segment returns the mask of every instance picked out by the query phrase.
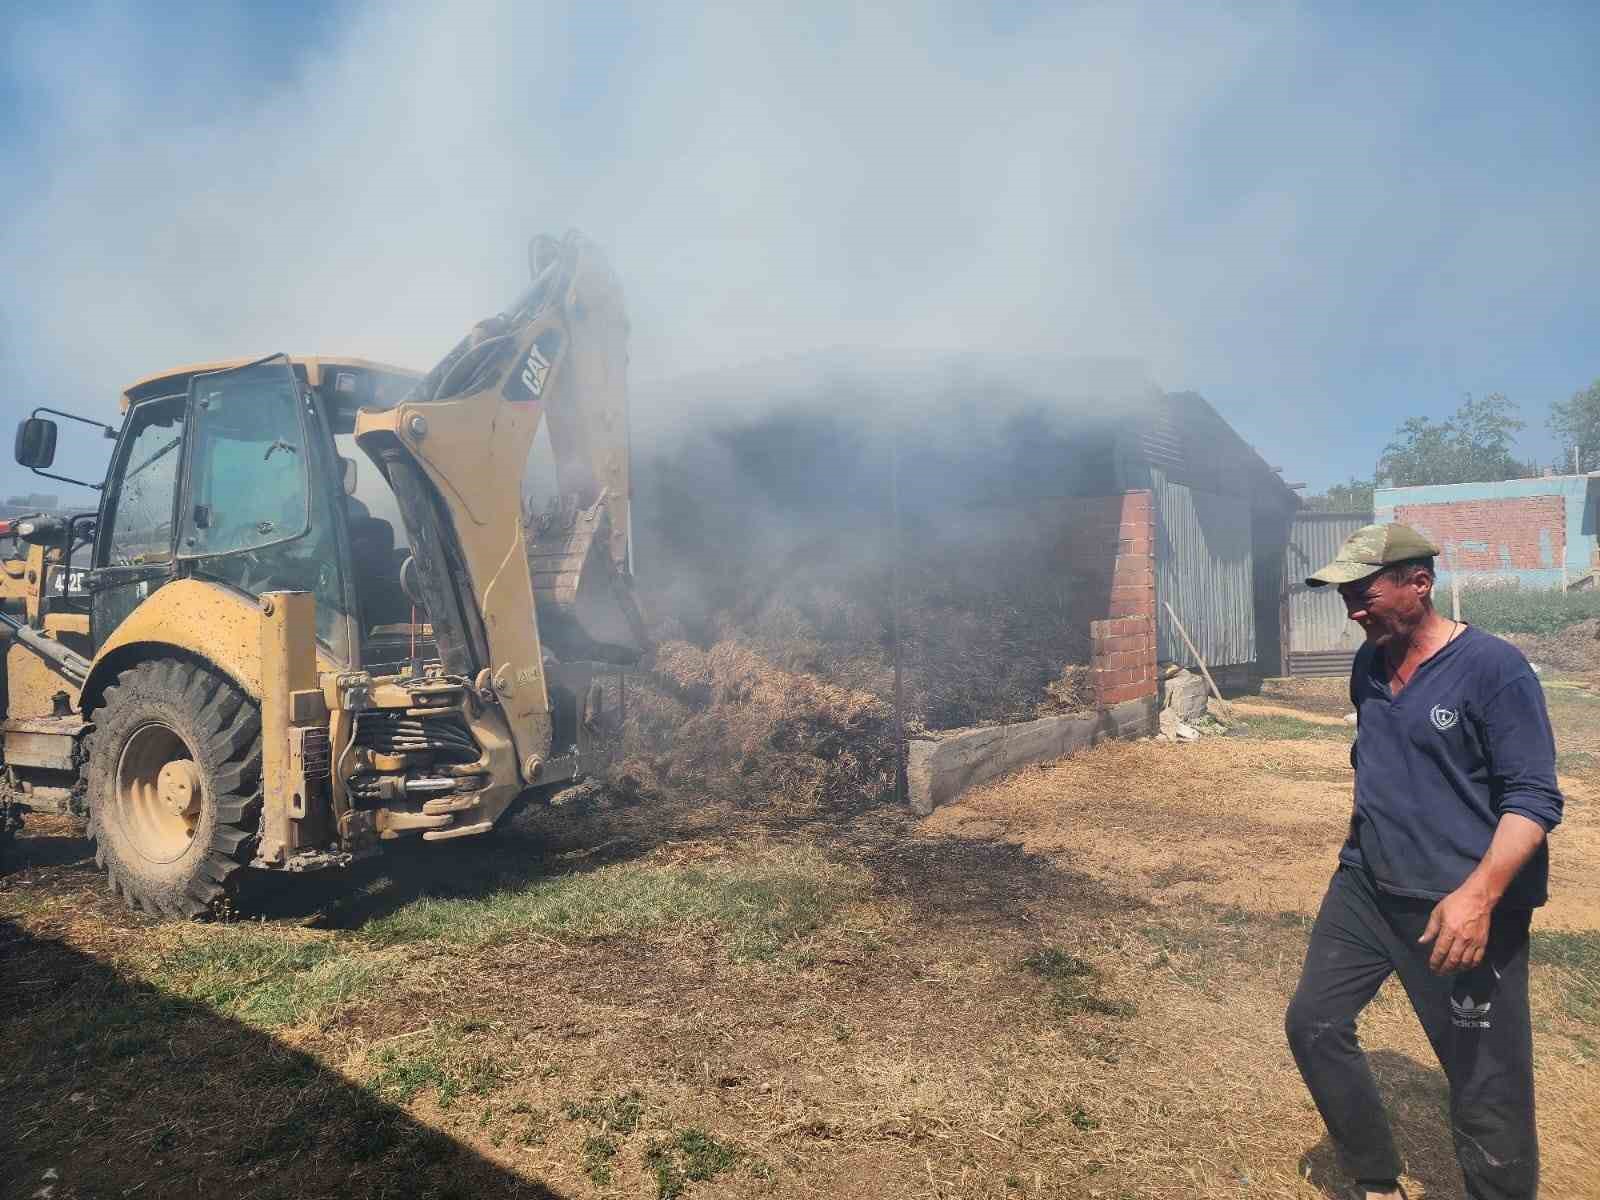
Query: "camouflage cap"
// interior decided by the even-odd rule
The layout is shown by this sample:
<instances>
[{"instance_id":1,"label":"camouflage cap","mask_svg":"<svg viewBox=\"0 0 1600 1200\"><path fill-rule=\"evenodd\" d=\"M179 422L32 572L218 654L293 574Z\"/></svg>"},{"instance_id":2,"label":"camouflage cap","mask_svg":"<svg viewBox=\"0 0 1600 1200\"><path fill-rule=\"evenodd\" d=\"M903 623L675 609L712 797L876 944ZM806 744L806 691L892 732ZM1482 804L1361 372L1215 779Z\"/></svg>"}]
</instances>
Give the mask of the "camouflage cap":
<instances>
[{"instance_id":1,"label":"camouflage cap","mask_svg":"<svg viewBox=\"0 0 1600 1200\"><path fill-rule=\"evenodd\" d=\"M1369 524L1358 530L1343 543L1334 560L1304 580L1309 588L1353 582L1374 574L1386 566L1409 560L1437 556L1441 550L1416 531L1405 524Z\"/></svg>"}]
</instances>

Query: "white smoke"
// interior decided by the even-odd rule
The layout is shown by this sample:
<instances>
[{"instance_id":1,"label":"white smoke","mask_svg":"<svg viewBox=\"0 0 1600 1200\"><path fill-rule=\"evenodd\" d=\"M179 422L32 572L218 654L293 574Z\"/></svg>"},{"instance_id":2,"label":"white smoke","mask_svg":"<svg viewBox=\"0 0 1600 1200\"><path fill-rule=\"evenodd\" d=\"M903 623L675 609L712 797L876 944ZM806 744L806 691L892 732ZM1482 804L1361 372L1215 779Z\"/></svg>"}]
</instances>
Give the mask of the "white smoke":
<instances>
[{"instance_id":1,"label":"white smoke","mask_svg":"<svg viewBox=\"0 0 1600 1200\"><path fill-rule=\"evenodd\" d=\"M37 402L103 416L130 379L183 362L277 351L350 353L424 367L523 283L526 236L577 225L608 250L629 294L635 378L642 382L831 349L1137 358L1164 388L1199 387L1267 455L1320 482L1366 468L1394 423L1368 383L1395 368L1436 388L1429 401L1512 386L1487 342L1536 329L1596 277L1585 209L1600 167L1575 144L1563 187L1527 188L1494 161L1458 162L1431 148L1431 114L1461 86L1428 38L1348 47L1294 5L1239 14L1171 4L1042 6L1005 19L999 7L907 5L502 5L466 0L449 6L394 3L358 9L303 40L291 29L266 39L235 11L182 30L179 49L161 53L138 8L113 5L12 19L3 63L33 122L11 151L29 175L10 190L0 245L8 417ZM1485 150L1510 155L1529 130L1486 124Z\"/></svg>"}]
</instances>

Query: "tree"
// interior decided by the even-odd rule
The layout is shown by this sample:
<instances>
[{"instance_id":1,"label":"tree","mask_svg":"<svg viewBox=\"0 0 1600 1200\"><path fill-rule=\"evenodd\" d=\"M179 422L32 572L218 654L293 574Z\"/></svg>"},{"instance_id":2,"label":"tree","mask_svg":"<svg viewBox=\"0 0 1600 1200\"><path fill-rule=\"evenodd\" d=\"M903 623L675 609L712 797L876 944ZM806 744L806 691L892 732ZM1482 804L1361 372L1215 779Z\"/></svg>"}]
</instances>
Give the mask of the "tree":
<instances>
[{"instance_id":1,"label":"tree","mask_svg":"<svg viewBox=\"0 0 1600 1200\"><path fill-rule=\"evenodd\" d=\"M1352 476L1347 482L1330 486L1323 494L1304 497L1304 506L1307 510L1317 512L1357 512L1372 514L1374 506L1374 481L1358 479Z\"/></svg>"},{"instance_id":2,"label":"tree","mask_svg":"<svg viewBox=\"0 0 1600 1200\"><path fill-rule=\"evenodd\" d=\"M1468 395L1452 418L1436 423L1425 417L1410 417L1397 429L1395 439L1384 448L1376 468L1376 482L1381 486L1406 486L1504 480L1532 474L1532 469L1512 456L1513 435L1525 425L1516 415L1518 406L1497 392L1478 400Z\"/></svg>"},{"instance_id":3,"label":"tree","mask_svg":"<svg viewBox=\"0 0 1600 1200\"><path fill-rule=\"evenodd\" d=\"M1579 462L1576 469L1580 471L1592 470L1600 466L1600 379L1587 388L1574 393L1569 400L1552 402L1548 423L1549 428L1562 443L1562 467L1567 470L1573 463L1573 451L1576 446L1579 452Z\"/></svg>"}]
</instances>

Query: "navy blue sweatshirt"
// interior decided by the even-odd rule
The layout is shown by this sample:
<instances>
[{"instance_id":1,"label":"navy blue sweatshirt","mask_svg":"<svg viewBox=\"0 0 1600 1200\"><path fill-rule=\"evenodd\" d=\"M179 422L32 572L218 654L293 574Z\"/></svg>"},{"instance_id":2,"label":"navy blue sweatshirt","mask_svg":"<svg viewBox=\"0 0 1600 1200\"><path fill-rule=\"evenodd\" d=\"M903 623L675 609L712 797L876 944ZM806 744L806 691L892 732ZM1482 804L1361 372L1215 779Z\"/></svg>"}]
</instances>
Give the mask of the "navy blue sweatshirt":
<instances>
[{"instance_id":1,"label":"navy blue sweatshirt","mask_svg":"<svg viewBox=\"0 0 1600 1200\"><path fill-rule=\"evenodd\" d=\"M1548 832L1560 822L1564 803L1555 779L1555 747L1542 689L1526 658L1511 644L1469 626L1422 664L1397 696L1391 696L1383 656L1369 643L1357 653L1351 680L1351 699L1358 715L1358 736L1350 757L1356 773L1354 814L1340 861L1369 870L1381 890L1406 897L1440 899L1460 886L1485 855L1503 813L1514 812L1537 822ZM1547 898L1548 850L1543 844L1504 893L1500 907L1518 909L1542 905Z\"/></svg>"}]
</instances>

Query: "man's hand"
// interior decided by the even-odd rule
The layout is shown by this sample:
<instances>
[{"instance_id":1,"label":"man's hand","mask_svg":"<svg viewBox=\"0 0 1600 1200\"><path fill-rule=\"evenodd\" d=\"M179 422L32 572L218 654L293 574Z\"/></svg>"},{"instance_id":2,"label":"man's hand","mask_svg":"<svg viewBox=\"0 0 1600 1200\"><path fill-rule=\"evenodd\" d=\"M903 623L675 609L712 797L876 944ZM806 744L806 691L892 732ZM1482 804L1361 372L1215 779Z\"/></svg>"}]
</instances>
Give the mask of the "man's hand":
<instances>
[{"instance_id":1,"label":"man's hand","mask_svg":"<svg viewBox=\"0 0 1600 1200\"><path fill-rule=\"evenodd\" d=\"M1424 932L1418 940L1420 944L1434 943L1428 966L1437 974L1445 975L1472 969L1482 962L1487 944L1494 903L1487 892L1469 882L1439 901L1432 911Z\"/></svg>"},{"instance_id":2,"label":"man's hand","mask_svg":"<svg viewBox=\"0 0 1600 1200\"><path fill-rule=\"evenodd\" d=\"M1537 822L1521 814L1513 812L1503 814L1484 859L1459 888L1440 901L1432 911L1419 944L1435 943L1429 961L1430 969L1441 975L1472 969L1482 962L1489 934L1491 914L1511 881L1544 841L1545 829Z\"/></svg>"}]
</instances>

